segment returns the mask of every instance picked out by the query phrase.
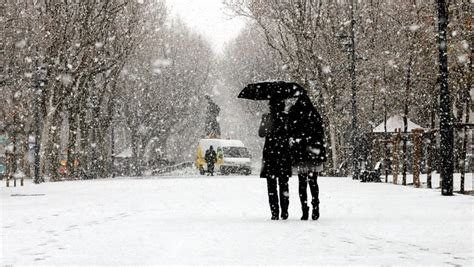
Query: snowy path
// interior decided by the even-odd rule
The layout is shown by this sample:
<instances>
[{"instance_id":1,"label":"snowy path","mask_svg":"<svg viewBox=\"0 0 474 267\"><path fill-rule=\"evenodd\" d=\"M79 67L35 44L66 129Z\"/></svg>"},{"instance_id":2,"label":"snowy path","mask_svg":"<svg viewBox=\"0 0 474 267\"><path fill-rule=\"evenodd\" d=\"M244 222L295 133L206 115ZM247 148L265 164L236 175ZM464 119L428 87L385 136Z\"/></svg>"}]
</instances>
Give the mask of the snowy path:
<instances>
[{"instance_id":1,"label":"snowy path","mask_svg":"<svg viewBox=\"0 0 474 267\"><path fill-rule=\"evenodd\" d=\"M364 184L345 178L320 178L321 198L321 217L319 221L300 221L300 206L297 196L297 180L292 178L290 186L290 219L286 221L271 221L267 201L265 180L252 177L158 179L123 179L49 183L38 185L28 184L22 188L0 188L1 205L1 246L0 263L5 264L80 264L114 265L119 264L354 264L432 264L473 266L473 196L442 197L438 190L417 189L389 184Z\"/></svg>"}]
</instances>

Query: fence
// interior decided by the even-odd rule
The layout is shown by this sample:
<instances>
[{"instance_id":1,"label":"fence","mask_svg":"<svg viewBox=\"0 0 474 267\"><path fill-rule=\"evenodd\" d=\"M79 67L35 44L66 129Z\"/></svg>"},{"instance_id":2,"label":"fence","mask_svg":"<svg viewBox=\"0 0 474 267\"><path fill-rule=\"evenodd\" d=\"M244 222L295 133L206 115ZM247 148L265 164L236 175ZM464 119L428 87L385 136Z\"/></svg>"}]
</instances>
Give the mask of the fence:
<instances>
[{"instance_id":1,"label":"fence","mask_svg":"<svg viewBox=\"0 0 474 267\"><path fill-rule=\"evenodd\" d=\"M194 167L194 162L188 161L189 162L184 162L177 164L153 170L151 174L153 175L157 175L171 172L187 168Z\"/></svg>"}]
</instances>

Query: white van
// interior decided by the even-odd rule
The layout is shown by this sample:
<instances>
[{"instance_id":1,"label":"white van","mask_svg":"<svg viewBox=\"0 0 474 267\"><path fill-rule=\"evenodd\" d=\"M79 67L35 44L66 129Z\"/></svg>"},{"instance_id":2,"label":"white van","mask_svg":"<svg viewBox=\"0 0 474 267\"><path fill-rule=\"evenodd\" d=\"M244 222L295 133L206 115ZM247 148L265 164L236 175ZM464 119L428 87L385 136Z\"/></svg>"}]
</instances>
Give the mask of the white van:
<instances>
[{"instance_id":1,"label":"white van","mask_svg":"<svg viewBox=\"0 0 474 267\"><path fill-rule=\"evenodd\" d=\"M217 161L215 165L215 170L221 174L239 173L247 175L251 174L251 157L243 142L239 140L219 139L201 139L199 142L197 152L196 166L203 176L207 171L207 165L204 158L206 150L212 145L217 155Z\"/></svg>"}]
</instances>

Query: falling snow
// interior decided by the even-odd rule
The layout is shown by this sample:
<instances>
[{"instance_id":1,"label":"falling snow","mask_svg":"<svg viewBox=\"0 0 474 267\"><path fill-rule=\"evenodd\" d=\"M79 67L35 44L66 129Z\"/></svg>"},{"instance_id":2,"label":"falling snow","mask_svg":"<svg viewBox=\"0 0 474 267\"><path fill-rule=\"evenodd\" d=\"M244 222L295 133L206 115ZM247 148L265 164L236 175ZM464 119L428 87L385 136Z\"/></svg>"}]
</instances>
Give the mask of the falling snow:
<instances>
[{"instance_id":1,"label":"falling snow","mask_svg":"<svg viewBox=\"0 0 474 267\"><path fill-rule=\"evenodd\" d=\"M450 1L447 20L442 8L428 1L331 1L137 0L133 1L56 1L53 6L44 1L7 2L2 8L2 73L0 81L0 148L1 262L8 265L48 265L227 264L296 265L300 264L399 265L472 265L472 219L472 199L462 194L472 194L473 139L472 40L470 1ZM258 178L265 139L258 136L262 116L272 112L267 101L244 100L237 97L245 86L262 81L290 81L303 86L322 119L325 151L305 143L307 139L282 136L291 159L294 147L304 146L305 151L328 157L319 176L322 211L321 221L299 222L298 177L290 180L290 221L269 222L266 180ZM199 175L200 151L209 149L198 147L201 139L239 140L243 145L241 158L228 157L232 148L220 148L215 179ZM234 169L251 166L251 176L225 175L224 162ZM300 92L284 103L284 115L306 94ZM454 172L454 198L442 198ZM361 183L355 178L378 177L385 183ZM415 188L417 173L423 178L419 188ZM391 184L393 173L398 176L398 185ZM429 173L434 181L428 186Z\"/></svg>"}]
</instances>

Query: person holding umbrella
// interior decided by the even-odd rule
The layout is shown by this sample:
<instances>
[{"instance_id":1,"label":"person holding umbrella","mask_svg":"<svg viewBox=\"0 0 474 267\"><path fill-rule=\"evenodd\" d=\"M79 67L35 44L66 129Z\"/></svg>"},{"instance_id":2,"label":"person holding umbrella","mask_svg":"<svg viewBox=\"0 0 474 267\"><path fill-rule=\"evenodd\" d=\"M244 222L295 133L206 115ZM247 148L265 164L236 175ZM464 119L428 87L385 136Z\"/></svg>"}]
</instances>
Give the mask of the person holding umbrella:
<instances>
[{"instance_id":1,"label":"person holding umbrella","mask_svg":"<svg viewBox=\"0 0 474 267\"><path fill-rule=\"evenodd\" d=\"M289 196L288 181L292 174L290 153L288 153L289 149L289 140L287 124L288 120L288 116L285 110L285 99L296 97L304 93L304 89L296 83L276 82L264 82L262 83L250 84L241 91L238 97L253 100L269 100L270 116L264 116L259 133L260 137L265 137L265 141L262 158L262 165L260 177L267 179L267 184L268 196L272 220L278 220L281 211L281 218L285 221L288 217ZM267 118L269 122L264 122Z\"/></svg>"},{"instance_id":2,"label":"person holding umbrella","mask_svg":"<svg viewBox=\"0 0 474 267\"><path fill-rule=\"evenodd\" d=\"M288 115L289 119L288 129L290 138L290 150L293 168L294 166L298 172L299 188L299 195L302 208L302 215L301 220L308 220L309 214L309 208L307 202L307 185L309 184L310 190L312 197L312 219L316 220L320 217L319 208L319 187L317 183L317 175L323 168L322 164L326 161L326 154L324 140L324 130L321 116L313 105L308 95L306 93L299 96L296 102L291 108Z\"/></svg>"},{"instance_id":3,"label":"person holding umbrella","mask_svg":"<svg viewBox=\"0 0 474 267\"><path fill-rule=\"evenodd\" d=\"M287 115L285 112L285 103L281 100L277 100L271 99L269 103L270 109L271 129L265 136L265 141L262 158L262 166L260 176L262 178L266 178L270 209L272 215L271 220L278 220L281 207L281 218L285 221L288 217L289 195L288 181L291 176L291 159L288 152L289 148L287 126ZM277 192L277 184L279 189Z\"/></svg>"}]
</instances>

